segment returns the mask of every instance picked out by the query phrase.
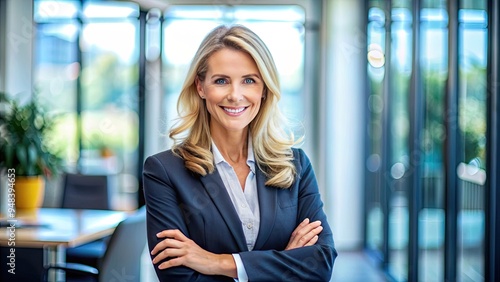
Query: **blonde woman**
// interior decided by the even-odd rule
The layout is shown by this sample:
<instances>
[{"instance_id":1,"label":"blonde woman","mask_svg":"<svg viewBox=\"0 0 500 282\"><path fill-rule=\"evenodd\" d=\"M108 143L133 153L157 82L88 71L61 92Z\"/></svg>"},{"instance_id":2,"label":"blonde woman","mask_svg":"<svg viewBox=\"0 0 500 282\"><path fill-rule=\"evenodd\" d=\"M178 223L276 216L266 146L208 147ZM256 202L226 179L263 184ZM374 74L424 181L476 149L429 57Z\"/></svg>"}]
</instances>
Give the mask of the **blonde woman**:
<instances>
[{"instance_id":1,"label":"blonde woman","mask_svg":"<svg viewBox=\"0 0 500 282\"><path fill-rule=\"evenodd\" d=\"M302 150L294 148L295 140L284 128L285 122L279 110L280 88L276 68L271 55L264 43L255 33L243 26L218 26L206 36L194 57L178 100L179 122L171 129L170 136L175 142L173 148L150 157L145 161L143 175L147 214L148 244L159 281L282 281L330 281L336 254L331 230L324 212L313 169L308 158Z\"/></svg>"}]
</instances>

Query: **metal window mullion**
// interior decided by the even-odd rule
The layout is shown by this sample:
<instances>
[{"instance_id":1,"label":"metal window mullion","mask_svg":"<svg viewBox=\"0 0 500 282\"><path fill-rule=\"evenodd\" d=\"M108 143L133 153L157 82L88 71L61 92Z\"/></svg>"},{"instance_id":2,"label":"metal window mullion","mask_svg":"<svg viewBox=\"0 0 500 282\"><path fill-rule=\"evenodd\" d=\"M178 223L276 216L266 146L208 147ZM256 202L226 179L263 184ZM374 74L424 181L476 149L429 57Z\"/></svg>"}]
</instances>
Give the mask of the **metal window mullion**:
<instances>
[{"instance_id":1,"label":"metal window mullion","mask_svg":"<svg viewBox=\"0 0 500 282\"><path fill-rule=\"evenodd\" d=\"M390 254L389 241L389 218L391 194L391 185L392 181L390 173L390 152L389 148L391 147L390 130L391 105L390 101L391 79L391 29L392 17L391 19L392 0L385 1L386 6L384 7L386 17L384 26L385 30L385 46L384 50L385 62L384 66L385 72L383 81L382 94L383 103L384 107L382 113L382 138L381 161L380 179L379 179L381 203L384 218L383 223L383 241L382 248L384 269L389 273Z\"/></svg>"},{"instance_id":2,"label":"metal window mullion","mask_svg":"<svg viewBox=\"0 0 500 282\"><path fill-rule=\"evenodd\" d=\"M457 219L459 191L456 171L458 164L460 152L459 139L460 131L458 124L459 85L458 70L458 51L459 42L458 21L458 1L448 0L448 13L449 17L448 26L448 75L447 88L445 102L445 123L446 129L445 152L445 212L446 216L445 221L445 253L444 257L445 265L444 277L445 281L456 281L457 273Z\"/></svg>"},{"instance_id":3,"label":"metal window mullion","mask_svg":"<svg viewBox=\"0 0 500 282\"><path fill-rule=\"evenodd\" d=\"M363 247L365 250L370 252L373 251L368 245L368 218L370 210L371 205L373 200L373 192L377 187L369 187L370 179L373 173L368 171L365 166L364 171L364 181L363 185L364 189L364 211L363 223L364 227L363 236ZM371 119L371 112L367 101L368 101L372 91L370 81L368 74L367 73L365 77L365 81L364 112L363 119L366 126L370 125ZM369 160L368 159L371 154L371 147L372 141L367 135L367 131L365 131L363 143L363 151L364 161ZM366 4L363 6L366 20L364 26L364 32L367 36L366 37L368 41L368 18L370 6L367 1L362 1ZM366 45L363 50L364 54L367 54L368 49ZM365 66L368 66L368 62L365 58Z\"/></svg>"},{"instance_id":4,"label":"metal window mullion","mask_svg":"<svg viewBox=\"0 0 500 282\"><path fill-rule=\"evenodd\" d=\"M139 186L138 196L138 207L144 206L145 201L142 184L142 176L143 162L145 158L145 111L146 103L145 105L146 82L146 17L147 13L143 11L140 11L139 20L139 48L138 93L138 119L139 117L138 139L137 175Z\"/></svg>"},{"instance_id":5,"label":"metal window mullion","mask_svg":"<svg viewBox=\"0 0 500 282\"><path fill-rule=\"evenodd\" d=\"M419 240L418 236L419 232L418 218L419 212L422 207L422 175L423 153L421 137L423 133L425 96L422 92L421 70L420 57L420 1L413 1L412 46L412 72L409 102L410 120L410 134L409 138L410 142L409 146L410 152L410 173L409 198L409 235L408 258L408 281L418 281L419 273Z\"/></svg>"},{"instance_id":6,"label":"metal window mullion","mask_svg":"<svg viewBox=\"0 0 500 282\"><path fill-rule=\"evenodd\" d=\"M497 238L500 234L500 207L497 206L500 201L500 193L497 192L497 188L500 187L500 176L497 174L500 169L500 106L500 46L499 42L500 38L500 3L496 0L488 0L488 48L487 52L488 56L487 75L487 128L487 177L485 195L485 281L497 281L500 277L496 270L500 264L500 244L497 243Z\"/></svg>"}]
</instances>

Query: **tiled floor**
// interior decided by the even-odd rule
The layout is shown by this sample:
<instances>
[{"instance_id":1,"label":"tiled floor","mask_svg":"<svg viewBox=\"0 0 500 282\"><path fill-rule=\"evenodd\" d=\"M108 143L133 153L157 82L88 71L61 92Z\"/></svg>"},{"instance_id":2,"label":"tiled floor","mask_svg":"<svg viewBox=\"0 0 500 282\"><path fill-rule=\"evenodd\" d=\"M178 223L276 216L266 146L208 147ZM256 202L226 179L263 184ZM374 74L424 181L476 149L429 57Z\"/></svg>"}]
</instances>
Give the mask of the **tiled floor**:
<instances>
[{"instance_id":1,"label":"tiled floor","mask_svg":"<svg viewBox=\"0 0 500 282\"><path fill-rule=\"evenodd\" d=\"M332 277L331 282L383 282L387 281L384 276L383 272L379 269L367 258L363 252L339 251L339 255L335 262L334 268L334 272Z\"/></svg>"}]
</instances>

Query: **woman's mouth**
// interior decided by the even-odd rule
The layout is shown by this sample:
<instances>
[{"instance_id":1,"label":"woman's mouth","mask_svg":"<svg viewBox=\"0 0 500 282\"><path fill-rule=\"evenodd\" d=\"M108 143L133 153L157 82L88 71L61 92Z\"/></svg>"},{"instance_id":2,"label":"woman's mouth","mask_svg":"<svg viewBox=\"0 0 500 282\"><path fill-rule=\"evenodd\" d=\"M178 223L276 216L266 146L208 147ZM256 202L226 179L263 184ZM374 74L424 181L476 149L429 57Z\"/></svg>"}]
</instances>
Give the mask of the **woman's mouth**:
<instances>
[{"instance_id":1,"label":"woman's mouth","mask_svg":"<svg viewBox=\"0 0 500 282\"><path fill-rule=\"evenodd\" d=\"M221 108L229 115L233 116L237 116L243 113L248 107L239 107L235 108L223 107Z\"/></svg>"}]
</instances>

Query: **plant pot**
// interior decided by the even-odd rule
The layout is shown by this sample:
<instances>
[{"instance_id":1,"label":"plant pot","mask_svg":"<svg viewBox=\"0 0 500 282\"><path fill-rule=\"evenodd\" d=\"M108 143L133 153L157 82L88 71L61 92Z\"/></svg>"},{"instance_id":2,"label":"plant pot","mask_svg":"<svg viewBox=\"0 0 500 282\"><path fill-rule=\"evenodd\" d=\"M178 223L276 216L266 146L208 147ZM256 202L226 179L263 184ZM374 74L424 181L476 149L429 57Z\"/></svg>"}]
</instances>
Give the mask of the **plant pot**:
<instances>
[{"instance_id":1,"label":"plant pot","mask_svg":"<svg viewBox=\"0 0 500 282\"><path fill-rule=\"evenodd\" d=\"M15 183L15 201L16 210L35 210L41 207L43 203L45 188L45 179L41 176L17 176Z\"/></svg>"}]
</instances>

